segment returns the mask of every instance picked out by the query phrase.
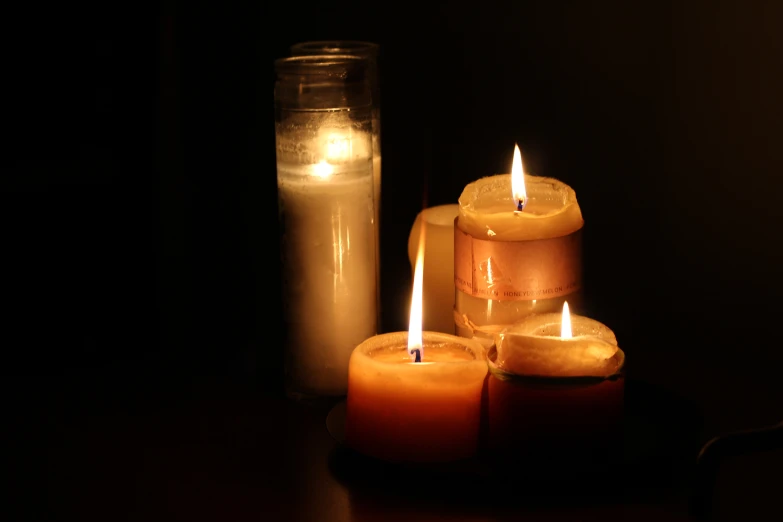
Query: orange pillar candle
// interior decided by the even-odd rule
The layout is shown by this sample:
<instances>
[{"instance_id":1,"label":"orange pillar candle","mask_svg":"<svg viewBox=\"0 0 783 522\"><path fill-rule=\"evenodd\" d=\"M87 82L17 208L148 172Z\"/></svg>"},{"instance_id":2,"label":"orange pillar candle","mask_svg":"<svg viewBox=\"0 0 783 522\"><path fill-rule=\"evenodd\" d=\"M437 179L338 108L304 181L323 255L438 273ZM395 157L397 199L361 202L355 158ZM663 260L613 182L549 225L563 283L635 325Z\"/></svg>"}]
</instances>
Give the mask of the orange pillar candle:
<instances>
[{"instance_id":1,"label":"orange pillar candle","mask_svg":"<svg viewBox=\"0 0 783 522\"><path fill-rule=\"evenodd\" d=\"M624 353L618 346L613 332L600 322L585 317L569 315L566 302L563 314L543 314L531 316L497 335L495 348L490 349L489 360L490 374L487 387L487 443L490 454L507 463L512 462L522 465L529 471L545 475L551 471L562 477L581 471L591 472L608 469L622 460L622 424L624 385Z\"/></svg>"},{"instance_id":2,"label":"orange pillar candle","mask_svg":"<svg viewBox=\"0 0 783 522\"><path fill-rule=\"evenodd\" d=\"M347 444L360 453L387 461L423 463L456 461L472 457L478 450L482 408L482 392L488 369L485 348L477 341L443 333L422 331L422 303L425 230L420 233L411 304L409 331L384 334L371 337L355 348L349 359L345 433Z\"/></svg>"},{"instance_id":3,"label":"orange pillar candle","mask_svg":"<svg viewBox=\"0 0 783 522\"><path fill-rule=\"evenodd\" d=\"M357 347L350 358L346 419L346 443L358 452L387 461L402 462L446 462L472 457L478 449L482 390L487 373L485 351L478 341L435 332L423 332L422 362L413 362L407 349L408 332L396 332L372 337Z\"/></svg>"}]
</instances>

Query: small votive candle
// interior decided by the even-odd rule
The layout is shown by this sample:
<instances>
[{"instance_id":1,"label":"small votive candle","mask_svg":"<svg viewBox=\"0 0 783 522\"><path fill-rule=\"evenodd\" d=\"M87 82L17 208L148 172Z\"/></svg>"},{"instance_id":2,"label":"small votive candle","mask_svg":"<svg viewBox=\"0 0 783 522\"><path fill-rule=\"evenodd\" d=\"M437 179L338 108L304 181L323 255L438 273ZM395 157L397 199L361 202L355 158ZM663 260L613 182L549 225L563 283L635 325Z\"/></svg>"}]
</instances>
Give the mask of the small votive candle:
<instances>
[{"instance_id":1,"label":"small votive candle","mask_svg":"<svg viewBox=\"0 0 783 522\"><path fill-rule=\"evenodd\" d=\"M365 455L392 462L428 463L457 461L474 456L478 448L481 414L482 391L488 370L485 349L477 341L442 333L424 331L421 362L413 362L408 351L408 332L396 332L371 337L356 347L350 358L345 430L347 446Z\"/></svg>"},{"instance_id":2,"label":"small votive candle","mask_svg":"<svg viewBox=\"0 0 783 522\"><path fill-rule=\"evenodd\" d=\"M553 474L558 478L566 478L582 472L605 471L622 461L622 424L624 393L624 352L618 347L614 333L600 322L581 316L567 315L567 303L563 314L540 314L531 316L497 334L494 347L490 348L488 358L490 373L487 386L487 446L491 455L505 463L512 462L522 465L525 471L542 478ZM567 332L562 326L570 320Z\"/></svg>"}]
</instances>

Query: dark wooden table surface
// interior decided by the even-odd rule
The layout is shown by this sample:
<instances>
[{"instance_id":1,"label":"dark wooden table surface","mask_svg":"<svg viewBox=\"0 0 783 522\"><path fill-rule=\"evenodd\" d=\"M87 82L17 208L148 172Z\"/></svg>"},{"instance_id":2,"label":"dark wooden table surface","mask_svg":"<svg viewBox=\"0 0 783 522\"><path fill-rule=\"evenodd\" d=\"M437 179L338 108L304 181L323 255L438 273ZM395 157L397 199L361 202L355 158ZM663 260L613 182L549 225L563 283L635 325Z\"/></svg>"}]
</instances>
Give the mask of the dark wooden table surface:
<instances>
[{"instance_id":1,"label":"dark wooden table surface","mask_svg":"<svg viewBox=\"0 0 783 522\"><path fill-rule=\"evenodd\" d=\"M632 466L597 484L589 480L584 490L507 484L503 487L470 474L413 473L371 464L340 447L325 428L328 408L298 404L266 391L251 377L153 377L84 374L65 377L16 377L3 380L6 422L2 437L11 511L10 520L199 520L360 521L435 520L475 521L492 520L568 521L603 520L688 520L689 473L701 437L698 411L661 389L644 383L628 382Z\"/></svg>"}]
</instances>

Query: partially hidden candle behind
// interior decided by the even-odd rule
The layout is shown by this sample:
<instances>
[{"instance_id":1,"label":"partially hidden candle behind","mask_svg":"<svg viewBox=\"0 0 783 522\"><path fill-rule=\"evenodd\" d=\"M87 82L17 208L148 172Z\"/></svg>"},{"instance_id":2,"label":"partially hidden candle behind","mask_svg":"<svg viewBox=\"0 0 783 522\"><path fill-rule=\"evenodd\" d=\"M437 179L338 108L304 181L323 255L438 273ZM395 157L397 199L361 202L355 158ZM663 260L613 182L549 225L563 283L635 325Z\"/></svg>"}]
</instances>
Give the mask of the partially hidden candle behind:
<instances>
[{"instance_id":1,"label":"partially hidden candle behind","mask_svg":"<svg viewBox=\"0 0 783 522\"><path fill-rule=\"evenodd\" d=\"M426 238L424 249L423 282L423 313L422 324L424 330L451 334L455 334L454 309L455 290L454 283L454 221L459 213L459 206L455 204L445 204L424 209L417 215L409 235L408 252L412 272L414 274L420 235L423 227Z\"/></svg>"},{"instance_id":2,"label":"partially hidden candle behind","mask_svg":"<svg viewBox=\"0 0 783 522\"><path fill-rule=\"evenodd\" d=\"M485 335L490 339L500 329L517 321L532 313L556 312L567 298L575 310L579 310L582 284L581 231L584 222L573 188L555 179L524 174L519 146L515 146L512 173L482 178L466 186L459 199L459 216L456 221L454 238L455 316L457 334L466 337Z\"/></svg>"},{"instance_id":3,"label":"partially hidden candle behind","mask_svg":"<svg viewBox=\"0 0 783 522\"><path fill-rule=\"evenodd\" d=\"M344 395L347 389L349 357L358 343L376 333L377 313L376 237L374 225L371 100L366 61L353 56L333 55L282 58L276 61L277 80L275 85L277 172L281 234L283 302L287 334L285 362L286 389L289 397L302 399Z\"/></svg>"},{"instance_id":4,"label":"partially hidden candle behind","mask_svg":"<svg viewBox=\"0 0 783 522\"><path fill-rule=\"evenodd\" d=\"M485 348L477 341L442 333L421 331L424 242L426 231L420 237L414 280L409 331L384 334L369 338L356 347L350 359L348 392L346 408L346 443L355 450L366 455L391 462L428 463L457 461L473 457L478 450L482 407L482 393L488 370Z\"/></svg>"}]
</instances>

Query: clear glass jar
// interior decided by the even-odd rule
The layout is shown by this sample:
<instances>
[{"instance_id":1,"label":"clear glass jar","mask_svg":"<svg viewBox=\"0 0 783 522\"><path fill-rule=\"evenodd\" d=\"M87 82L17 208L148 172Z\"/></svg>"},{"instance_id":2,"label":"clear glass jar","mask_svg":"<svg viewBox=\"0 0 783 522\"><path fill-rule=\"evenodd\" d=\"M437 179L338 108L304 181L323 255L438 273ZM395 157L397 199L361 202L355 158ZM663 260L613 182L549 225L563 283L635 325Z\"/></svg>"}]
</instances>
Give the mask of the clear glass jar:
<instances>
[{"instance_id":1,"label":"clear glass jar","mask_svg":"<svg viewBox=\"0 0 783 522\"><path fill-rule=\"evenodd\" d=\"M332 55L281 58L275 62L276 80L274 93L277 170L284 314L286 319L285 376L287 395L296 399L342 396L347 393L348 363L352 350L377 331L377 293L375 209L374 205L371 85L367 61L356 56Z\"/></svg>"},{"instance_id":2,"label":"clear glass jar","mask_svg":"<svg viewBox=\"0 0 783 522\"><path fill-rule=\"evenodd\" d=\"M374 186L375 221L377 242L376 249L376 258L377 268L380 278L380 243L381 183L382 156L381 151L381 116L379 63L380 46L372 42L347 40L325 40L295 43L290 49L293 56L316 55L352 55L360 57L367 61L372 100L373 140L373 164ZM380 322L380 291L377 296L379 300L377 308Z\"/></svg>"}]
</instances>

